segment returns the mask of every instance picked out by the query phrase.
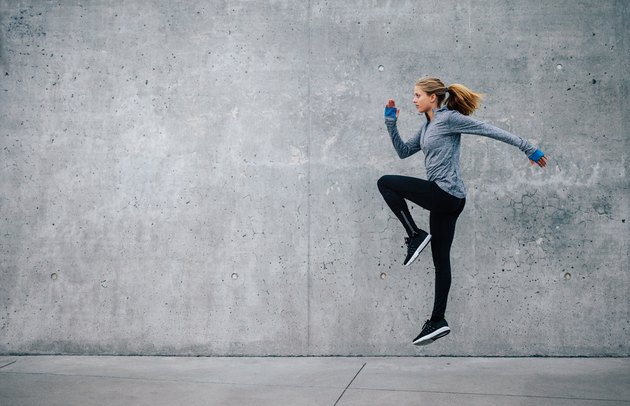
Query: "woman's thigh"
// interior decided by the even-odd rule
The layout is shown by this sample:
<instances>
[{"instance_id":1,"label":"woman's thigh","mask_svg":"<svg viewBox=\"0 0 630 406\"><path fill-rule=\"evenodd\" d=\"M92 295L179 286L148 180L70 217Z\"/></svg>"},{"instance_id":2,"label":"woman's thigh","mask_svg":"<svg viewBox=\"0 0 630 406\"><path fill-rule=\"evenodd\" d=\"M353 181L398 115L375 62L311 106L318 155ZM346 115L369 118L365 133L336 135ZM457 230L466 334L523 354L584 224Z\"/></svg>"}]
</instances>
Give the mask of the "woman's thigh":
<instances>
[{"instance_id":1,"label":"woman's thigh","mask_svg":"<svg viewBox=\"0 0 630 406\"><path fill-rule=\"evenodd\" d=\"M462 199L457 198L444 191L434 182L412 177L396 175L385 175L379 181L379 187L384 187L395 193L399 196L416 204L427 210L438 213L452 213L461 212Z\"/></svg>"}]
</instances>

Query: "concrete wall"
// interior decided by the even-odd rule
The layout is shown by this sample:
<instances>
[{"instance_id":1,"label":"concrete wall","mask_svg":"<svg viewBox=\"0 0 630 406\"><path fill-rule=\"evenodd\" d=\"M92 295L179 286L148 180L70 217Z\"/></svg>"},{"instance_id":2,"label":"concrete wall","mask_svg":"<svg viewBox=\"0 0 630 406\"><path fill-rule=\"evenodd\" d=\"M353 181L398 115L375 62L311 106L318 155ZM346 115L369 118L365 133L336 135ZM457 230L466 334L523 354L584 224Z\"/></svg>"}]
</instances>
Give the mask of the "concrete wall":
<instances>
[{"instance_id":1,"label":"concrete wall","mask_svg":"<svg viewBox=\"0 0 630 406\"><path fill-rule=\"evenodd\" d=\"M0 353L184 354L205 355L630 355L629 279L628 88L630 2L622 1L280 1L4 1L0 5ZM381 199L375 180L388 173L425 177L422 153L401 162L391 146L382 118L385 100L395 98L402 109L398 127L407 138L422 124L411 102L414 80L428 74L441 76L447 84L459 82L488 95L476 117L532 140L551 157L547 170L534 169L516 148L477 136L463 137L462 165L469 193L452 248L453 280L447 317L454 333L429 347L417 348L410 344L432 310L433 268L428 249L411 268L403 268L403 229ZM417 224L427 227L429 214L415 207Z\"/></svg>"}]
</instances>

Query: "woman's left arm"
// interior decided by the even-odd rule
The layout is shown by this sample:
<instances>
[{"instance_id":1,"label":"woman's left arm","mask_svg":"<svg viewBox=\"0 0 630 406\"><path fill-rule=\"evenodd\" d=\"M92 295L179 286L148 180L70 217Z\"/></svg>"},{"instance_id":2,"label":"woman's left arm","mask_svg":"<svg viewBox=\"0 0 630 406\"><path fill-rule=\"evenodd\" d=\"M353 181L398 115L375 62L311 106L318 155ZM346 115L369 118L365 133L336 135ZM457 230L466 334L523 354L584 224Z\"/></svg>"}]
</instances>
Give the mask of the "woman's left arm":
<instances>
[{"instance_id":1,"label":"woman's left arm","mask_svg":"<svg viewBox=\"0 0 630 406\"><path fill-rule=\"evenodd\" d=\"M507 143L516 147L525 153L532 162L537 164L542 167L545 167L547 162L543 152L536 148L535 146L525 139L492 125L479 121L455 111L453 111L449 117L448 121L449 131L456 133L466 133L484 136L498 140Z\"/></svg>"}]
</instances>

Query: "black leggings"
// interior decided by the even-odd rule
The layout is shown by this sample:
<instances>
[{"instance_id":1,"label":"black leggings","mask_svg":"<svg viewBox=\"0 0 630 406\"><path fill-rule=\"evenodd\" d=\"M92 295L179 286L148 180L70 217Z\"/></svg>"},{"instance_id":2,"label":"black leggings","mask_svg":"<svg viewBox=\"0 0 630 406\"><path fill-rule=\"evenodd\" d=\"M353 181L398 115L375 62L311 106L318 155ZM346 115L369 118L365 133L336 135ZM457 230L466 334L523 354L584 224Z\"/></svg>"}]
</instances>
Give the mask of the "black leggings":
<instances>
[{"instance_id":1,"label":"black leggings","mask_svg":"<svg viewBox=\"0 0 630 406\"><path fill-rule=\"evenodd\" d=\"M448 295L451 283L450 249L452 244L457 219L463 210L466 200L458 198L444 191L434 182L411 177L392 175L385 175L378 180L378 187L386 202L405 228L409 236L418 230L410 214L406 199L430 211L430 234L432 234L431 246L435 272L435 300L431 320L436 321L444 319Z\"/></svg>"}]
</instances>

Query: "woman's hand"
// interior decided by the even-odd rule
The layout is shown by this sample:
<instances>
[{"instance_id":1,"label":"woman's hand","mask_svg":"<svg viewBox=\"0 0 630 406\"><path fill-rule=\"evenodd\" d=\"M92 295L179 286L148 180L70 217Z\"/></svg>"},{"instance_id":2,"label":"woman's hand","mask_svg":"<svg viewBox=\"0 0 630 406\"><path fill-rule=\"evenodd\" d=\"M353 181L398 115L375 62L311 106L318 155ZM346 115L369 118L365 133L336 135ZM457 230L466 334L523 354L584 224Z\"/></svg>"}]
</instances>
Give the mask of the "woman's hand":
<instances>
[{"instance_id":1,"label":"woman's hand","mask_svg":"<svg viewBox=\"0 0 630 406\"><path fill-rule=\"evenodd\" d=\"M527 157L531 160L530 161L531 165L537 164L541 167L546 167L547 163L547 159L545 155L540 149L536 149L532 154Z\"/></svg>"},{"instance_id":2,"label":"woman's hand","mask_svg":"<svg viewBox=\"0 0 630 406\"><path fill-rule=\"evenodd\" d=\"M391 117L392 113L393 115L393 110L391 109L395 109L395 118L397 118L399 114L400 110L401 109L396 109L395 104L395 101L391 99L387 102L385 113L386 117Z\"/></svg>"},{"instance_id":3,"label":"woman's hand","mask_svg":"<svg viewBox=\"0 0 630 406\"><path fill-rule=\"evenodd\" d=\"M536 162L530 159L530 163L532 166L537 164L538 165L543 168L547 166L547 158L546 156L542 156L538 161L539 162Z\"/></svg>"}]
</instances>

